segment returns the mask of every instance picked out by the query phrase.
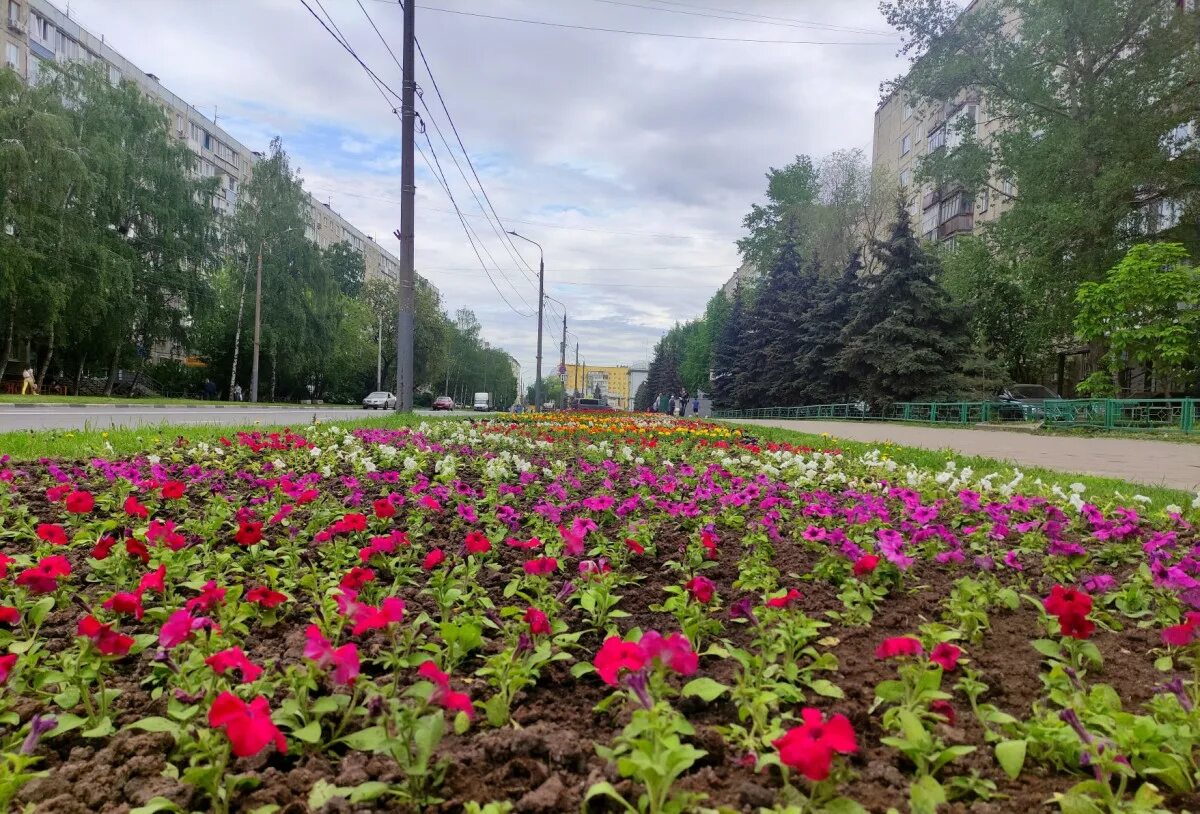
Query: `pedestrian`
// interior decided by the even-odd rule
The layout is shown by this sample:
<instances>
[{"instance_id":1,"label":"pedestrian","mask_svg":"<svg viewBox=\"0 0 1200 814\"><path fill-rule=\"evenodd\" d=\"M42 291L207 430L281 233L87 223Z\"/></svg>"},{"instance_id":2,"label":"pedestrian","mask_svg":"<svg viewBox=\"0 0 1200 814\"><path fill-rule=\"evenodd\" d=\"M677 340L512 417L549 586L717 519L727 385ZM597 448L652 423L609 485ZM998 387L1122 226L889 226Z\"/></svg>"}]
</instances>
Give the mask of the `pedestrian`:
<instances>
[{"instance_id":1,"label":"pedestrian","mask_svg":"<svg viewBox=\"0 0 1200 814\"><path fill-rule=\"evenodd\" d=\"M700 403L699 392L693 399L692 402L692 408L693 416L697 418L699 411L700 407Z\"/></svg>"},{"instance_id":2,"label":"pedestrian","mask_svg":"<svg viewBox=\"0 0 1200 814\"><path fill-rule=\"evenodd\" d=\"M242 389L240 385L236 383L235 384L232 390L232 400L236 402L241 402L243 397Z\"/></svg>"},{"instance_id":3,"label":"pedestrian","mask_svg":"<svg viewBox=\"0 0 1200 814\"><path fill-rule=\"evenodd\" d=\"M673 393L669 398L668 405L668 414L673 417L676 415L678 403L676 398Z\"/></svg>"},{"instance_id":4,"label":"pedestrian","mask_svg":"<svg viewBox=\"0 0 1200 814\"><path fill-rule=\"evenodd\" d=\"M204 395L206 400L213 400L216 394L216 387L214 382L210 379L206 379L203 385Z\"/></svg>"},{"instance_id":5,"label":"pedestrian","mask_svg":"<svg viewBox=\"0 0 1200 814\"><path fill-rule=\"evenodd\" d=\"M36 395L39 393L33 368L30 366L23 370L22 376L23 382L21 394L24 395L30 391Z\"/></svg>"}]
</instances>

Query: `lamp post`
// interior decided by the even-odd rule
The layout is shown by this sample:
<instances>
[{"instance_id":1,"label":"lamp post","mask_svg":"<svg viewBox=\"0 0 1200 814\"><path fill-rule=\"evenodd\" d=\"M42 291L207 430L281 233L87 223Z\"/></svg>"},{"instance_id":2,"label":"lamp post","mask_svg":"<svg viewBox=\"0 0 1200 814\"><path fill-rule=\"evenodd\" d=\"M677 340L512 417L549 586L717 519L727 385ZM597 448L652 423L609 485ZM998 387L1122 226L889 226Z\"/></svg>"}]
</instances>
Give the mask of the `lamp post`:
<instances>
[{"instance_id":1,"label":"lamp post","mask_svg":"<svg viewBox=\"0 0 1200 814\"><path fill-rule=\"evenodd\" d=\"M539 250L539 270L538 319L535 382L535 409L540 411L543 405L542 394L542 344L544 301L545 297L544 290L544 252L540 244L514 231L509 230L508 234L519 238L536 246Z\"/></svg>"},{"instance_id":2,"label":"lamp post","mask_svg":"<svg viewBox=\"0 0 1200 814\"><path fill-rule=\"evenodd\" d=\"M258 400L259 382L259 368L261 329L263 257L265 238L261 238L257 258L257 264L255 298L255 316L253 336L253 347L250 392L250 401L256 404ZM295 227L289 227L279 233L279 237L291 231Z\"/></svg>"}]
</instances>

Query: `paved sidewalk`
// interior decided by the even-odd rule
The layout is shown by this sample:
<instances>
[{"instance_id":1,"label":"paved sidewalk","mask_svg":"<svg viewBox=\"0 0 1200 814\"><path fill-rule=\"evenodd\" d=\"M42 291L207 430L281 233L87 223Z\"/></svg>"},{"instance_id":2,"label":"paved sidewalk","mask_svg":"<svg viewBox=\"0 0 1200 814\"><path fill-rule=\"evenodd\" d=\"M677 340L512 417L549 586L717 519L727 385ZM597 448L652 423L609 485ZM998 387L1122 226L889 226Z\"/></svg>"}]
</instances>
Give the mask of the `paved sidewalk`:
<instances>
[{"instance_id":1,"label":"paved sidewalk","mask_svg":"<svg viewBox=\"0 0 1200 814\"><path fill-rule=\"evenodd\" d=\"M1139 483L1196 491L1200 488L1200 444L1118 438L1055 437L1013 431L939 428L888 423L761 419L736 422L783 428L814 434L827 433L835 438L867 442L886 442L933 450L945 450L1011 461L1019 465L1118 478Z\"/></svg>"}]
</instances>

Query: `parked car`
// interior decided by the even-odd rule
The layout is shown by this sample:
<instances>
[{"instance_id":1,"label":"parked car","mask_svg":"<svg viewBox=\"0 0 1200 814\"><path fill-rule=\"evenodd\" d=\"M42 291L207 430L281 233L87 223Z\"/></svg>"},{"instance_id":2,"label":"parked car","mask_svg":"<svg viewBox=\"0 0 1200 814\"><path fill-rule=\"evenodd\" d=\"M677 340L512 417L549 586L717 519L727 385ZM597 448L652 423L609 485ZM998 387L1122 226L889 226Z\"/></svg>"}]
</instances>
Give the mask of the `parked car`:
<instances>
[{"instance_id":1,"label":"parked car","mask_svg":"<svg viewBox=\"0 0 1200 814\"><path fill-rule=\"evenodd\" d=\"M591 411L608 412L616 411L602 399L588 398L580 398L575 406L578 411L593 412Z\"/></svg>"},{"instance_id":2,"label":"parked car","mask_svg":"<svg viewBox=\"0 0 1200 814\"><path fill-rule=\"evenodd\" d=\"M389 392L381 391L375 391L366 396L362 402L364 409L394 409L396 404L396 399L395 395Z\"/></svg>"},{"instance_id":3,"label":"parked car","mask_svg":"<svg viewBox=\"0 0 1200 814\"><path fill-rule=\"evenodd\" d=\"M451 411L455 409L455 402L450 396L439 396L434 401L431 408L435 411L442 410Z\"/></svg>"},{"instance_id":4,"label":"parked car","mask_svg":"<svg viewBox=\"0 0 1200 814\"><path fill-rule=\"evenodd\" d=\"M1061 398L1058 394L1043 385L1033 384L1013 384L1003 389L997 398L1001 405L999 411L1000 417L1011 420L1027 420L1043 418L1045 414L1044 403L1048 400L1057 400Z\"/></svg>"},{"instance_id":5,"label":"parked car","mask_svg":"<svg viewBox=\"0 0 1200 814\"><path fill-rule=\"evenodd\" d=\"M474 394L473 403L473 411L490 411L492 408L491 394L486 392L479 392Z\"/></svg>"}]
</instances>

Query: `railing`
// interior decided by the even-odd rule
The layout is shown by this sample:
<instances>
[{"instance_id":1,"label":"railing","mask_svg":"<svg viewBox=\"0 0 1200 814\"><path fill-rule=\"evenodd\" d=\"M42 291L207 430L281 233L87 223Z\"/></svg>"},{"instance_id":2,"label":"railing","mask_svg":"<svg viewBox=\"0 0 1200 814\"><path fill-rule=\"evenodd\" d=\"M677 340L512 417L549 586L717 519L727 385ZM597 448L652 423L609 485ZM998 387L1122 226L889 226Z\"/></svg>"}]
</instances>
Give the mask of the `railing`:
<instances>
[{"instance_id":1,"label":"railing","mask_svg":"<svg viewBox=\"0 0 1200 814\"><path fill-rule=\"evenodd\" d=\"M1128 431L1153 430L1174 430L1189 434L1196 429L1197 408L1200 399L1178 398L1174 399L1092 399L1048 400L1040 405L1024 405L1012 402L991 401L955 402L905 402L873 407L863 402L785 407L770 407L741 410L715 410L712 417L730 419L823 419L865 421L895 421L939 424L966 425L1002 422L1040 422L1047 426L1070 428L1076 427Z\"/></svg>"}]
</instances>

